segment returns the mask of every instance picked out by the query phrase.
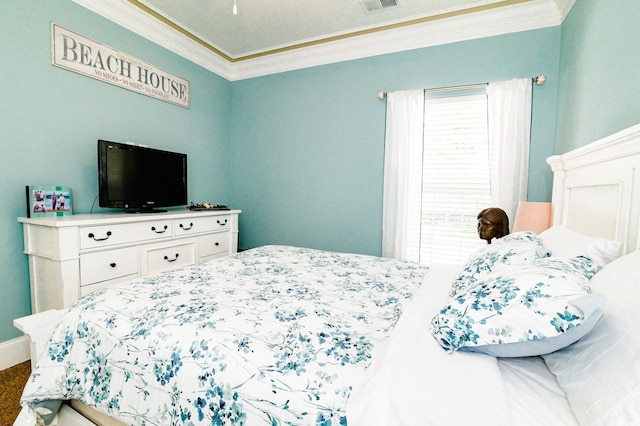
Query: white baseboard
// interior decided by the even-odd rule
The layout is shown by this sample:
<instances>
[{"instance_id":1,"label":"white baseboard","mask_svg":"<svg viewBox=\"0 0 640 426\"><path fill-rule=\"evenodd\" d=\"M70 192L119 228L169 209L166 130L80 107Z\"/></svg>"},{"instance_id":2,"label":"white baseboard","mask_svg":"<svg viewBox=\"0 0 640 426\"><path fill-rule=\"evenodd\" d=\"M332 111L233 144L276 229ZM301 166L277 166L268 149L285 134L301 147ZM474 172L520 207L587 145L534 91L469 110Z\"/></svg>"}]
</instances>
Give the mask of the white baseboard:
<instances>
[{"instance_id":1,"label":"white baseboard","mask_svg":"<svg viewBox=\"0 0 640 426\"><path fill-rule=\"evenodd\" d=\"M30 345L28 339L24 336L17 338L0 343L0 370L3 370L26 361L30 360Z\"/></svg>"}]
</instances>

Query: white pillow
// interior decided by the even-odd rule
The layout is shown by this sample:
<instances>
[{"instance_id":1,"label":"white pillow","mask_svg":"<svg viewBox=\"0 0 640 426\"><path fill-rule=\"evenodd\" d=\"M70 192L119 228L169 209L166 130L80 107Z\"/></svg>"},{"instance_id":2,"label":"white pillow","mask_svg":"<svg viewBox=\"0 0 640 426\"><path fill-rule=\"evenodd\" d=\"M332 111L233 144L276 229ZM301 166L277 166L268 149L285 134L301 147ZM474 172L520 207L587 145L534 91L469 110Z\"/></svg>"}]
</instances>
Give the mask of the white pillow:
<instances>
[{"instance_id":1,"label":"white pillow","mask_svg":"<svg viewBox=\"0 0 640 426\"><path fill-rule=\"evenodd\" d=\"M555 374L559 384L566 394L573 411L581 425L591 426L608 425L636 425L640 423L640 249L613 261L594 276L591 281L591 287L594 294L600 294L607 297L607 304L603 309L603 317L588 335L573 345L557 352L543 356L551 372Z\"/></svg>"},{"instance_id":2,"label":"white pillow","mask_svg":"<svg viewBox=\"0 0 640 426\"><path fill-rule=\"evenodd\" d=\"M600 295L590 295L589 280L596 271L590 259L583 257L569 259L551 258L539 259L490 274L470 288L457 294L431 321L431 333L442 347L450 353L457 350L479 352L500 357L517 357L538 355L555 351L571 344L588 333L600 318L605 298Z\"/></svg>"},{"instance_id":3,"label":"white pillow","mask_svg":"<svg viewBox=\"0 0 640 426\"><path fill-rule=\"evenodd\" d=\"M621 243L603 238L590 237L580 233L573 231L563 225L560 225L549 228L538 235L545 247L550 250L553 257L572 258L572 257L583 256L591 258L594 263L597 267L601 268L618 257L620 253Z\"/></svg>"}]
</instances>

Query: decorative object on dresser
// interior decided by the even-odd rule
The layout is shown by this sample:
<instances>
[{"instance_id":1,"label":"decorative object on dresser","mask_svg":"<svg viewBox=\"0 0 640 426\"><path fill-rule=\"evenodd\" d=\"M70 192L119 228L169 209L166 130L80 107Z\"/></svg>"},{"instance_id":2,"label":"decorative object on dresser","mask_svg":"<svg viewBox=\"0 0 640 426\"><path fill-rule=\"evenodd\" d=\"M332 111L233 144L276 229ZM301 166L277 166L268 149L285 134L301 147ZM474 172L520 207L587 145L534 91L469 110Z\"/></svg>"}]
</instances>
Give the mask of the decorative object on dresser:
<instances>
[{"instance_id":1,"label":"decorative object on dresser","mask_svg":"<svg viewBox=\"0 0 640 426\"><path fill-rule=\"evenodd\" d=\"M62 186L32 186L26 185L26 201L27 217L64 216L72 214L72 205L71 188Z\"/></svg>"},{"instance_id":2,"label":"decorative object on dresser","mask_svg":"<svg viewBox=\"0 0 640 426\"><path fill-rule=\"evenodd\" d=\"M193 211L214 210L231 210L230 206L222 204L204 203L191 203L188 207L188 209Z\"/></svg>"},{"instance_id":3,"label":"decorative object on dresser","mask_svg":"<svg viewBox=\"0 0 640 426\"><path fill-rule=\"evenodd\" d=\"M80 297L93 291L115 283L163 271L196 264L212 258L228 255L237 251L238 224L239 210L193 212L187 211L162 213L151 215L105 214L42 218L18 218L24 229L24 252L29 255L32 307L33 313L54 309L66 308Z\"/></svg>"}]
</instances>

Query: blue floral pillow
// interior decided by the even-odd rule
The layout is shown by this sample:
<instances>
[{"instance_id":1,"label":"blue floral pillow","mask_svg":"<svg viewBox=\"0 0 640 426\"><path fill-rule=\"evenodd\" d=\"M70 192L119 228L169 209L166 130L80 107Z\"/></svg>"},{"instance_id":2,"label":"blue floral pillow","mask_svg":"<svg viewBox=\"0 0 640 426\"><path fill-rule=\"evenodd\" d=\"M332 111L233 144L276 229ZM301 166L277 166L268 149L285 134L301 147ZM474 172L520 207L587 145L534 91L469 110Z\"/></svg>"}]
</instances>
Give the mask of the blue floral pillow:
<instances>
[{"instance_id":1,"label":"blue floral pillow","mask_svg":"<svg viewBox=\"0 0 640 426\"><path fill-rule=\"evenodd\" d=\"M542 241L532 232L516 232L505 236L499 239L495 239L493 243L473 254L467 261L462 270L452 284L450 296L454 297L476 283L492 272L502 270L508 266L515 265L550 256L550 252L543 246Z\"/></svg>"},{"instance_id":2,"label":"blue floral pillow","mask_svg":"<svg viewBox=\"0 0 640 426\"><path fill-rule=\"evenodd\" d=\"M588 282L597 270L589 258L579 257L570 259L550 258L538 259L489 274L473 285L458 293L431 321L431 332L442 347L449 352L459 350L485 353L493 356L514 357L539 355L555 351L571 344L587 334L600 318L605 298L600 295L591 295Z\"/></svg>"}]
</instances>

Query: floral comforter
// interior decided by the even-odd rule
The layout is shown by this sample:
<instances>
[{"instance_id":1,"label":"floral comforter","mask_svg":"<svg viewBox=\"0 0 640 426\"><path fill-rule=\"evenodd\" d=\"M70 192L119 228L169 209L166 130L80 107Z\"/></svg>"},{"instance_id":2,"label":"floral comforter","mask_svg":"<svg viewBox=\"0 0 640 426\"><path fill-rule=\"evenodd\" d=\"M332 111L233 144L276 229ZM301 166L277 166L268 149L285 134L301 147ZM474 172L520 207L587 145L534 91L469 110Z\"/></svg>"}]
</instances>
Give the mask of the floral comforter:
<instances>
[{"instance_id":1,"label":"floral comforter","mask_svg":"<svg viewBox=\"0 0 640 426\"><path fill-rule=\"evenodd\" d=\"M76 399L131 425L346 425L345 407L352 387L370 363L372 349L389 336L404 307L420 286L428 268L414 263L361 255L345 254L282 246L266 246L192 267L140 279L97 291L77 301L63 318L25 388L21 403L34 409L41 401Z\"/></svg>"}]
</instances>

